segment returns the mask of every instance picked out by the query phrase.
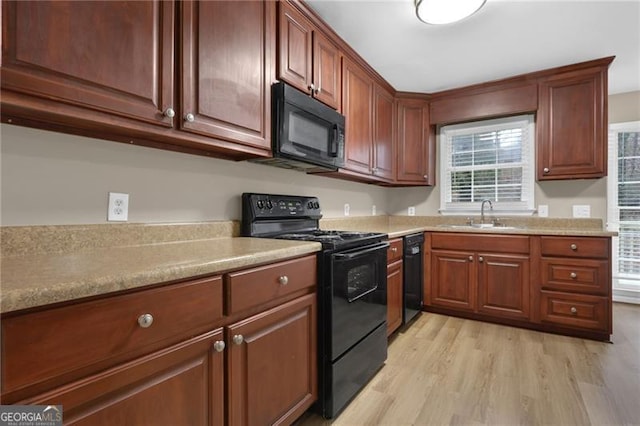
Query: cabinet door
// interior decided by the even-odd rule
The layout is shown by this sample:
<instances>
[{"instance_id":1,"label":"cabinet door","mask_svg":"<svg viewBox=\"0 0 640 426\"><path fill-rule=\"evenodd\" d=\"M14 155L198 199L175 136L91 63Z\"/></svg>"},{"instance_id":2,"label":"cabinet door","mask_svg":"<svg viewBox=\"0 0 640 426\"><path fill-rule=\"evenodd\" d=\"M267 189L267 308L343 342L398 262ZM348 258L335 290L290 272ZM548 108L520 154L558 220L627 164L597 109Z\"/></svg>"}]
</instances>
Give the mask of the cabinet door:
<instances>
[{"instance_id":1,"label":"cabinet door","mask_svg":"<svg viewBox=\"0 0 640 426\"><path fill-rule=\"evenodd\" d=\"M539 84L539 106L537 116L537 142L538 146L537 173L538 180L570 179L581 178L596 178L606 176L607 157L607 70L606 67L579 71L550 78Z\"/></svg>"},{"instance_id":2,"label":"cabinet door","mask_svg":"<svg viewBox=\"0 0 640 426\"><path fill-rule=\"evenodd\" d=\"M398 102L397 110L398 118L398 133L397 150L398 154L397 175L397 181L413 183L421 185L433 185L435 181L434 173L435 149L435 138L431 138L431 131L429 121L429 111L428 104L423 100L403 99Z\"/></svg>"},{"instance_id":3,"label":"cabinet door","mask_svg":"<svg viewBox=\"0 0 640 426\"><path fill-rule=\"evenodd\" d=\"M228 369L228 396L229 400L228 413L228 424L243 425L290 424L304 412L317 399L316 326L316 295L312 294L300 298L232 325L228 329L229 356Z\"/></svg>"},{"instance_id":4,"label":"cabinet door","mask_svg":"<svg viewBox=\"0 0 640 426\"><path fill-rule=\"evenodd\" d=\"M478 311L498 317L528 320L530 311L529 256L485 254L479 253L478 258Z\"/></svg>"},{"instance_id":5,"label":"cabinet door","mask_svg":"<svg viewBox=\"0 0 640 426\"><path fill-rule=\"evenodd\" d=\"M224 352L218 352L214 349L216 341L222 343L222 328L214 331L73 383L24 401L18 404L63 405L65 424L86 425L103 425L107 426L158 423L166 424L213 425L224 425Z\"/></svg>"},{"instance_id":6,"label":"cabinet door","mask_svg":"<svg viewBox=\"0 0 640 426\"><path fill-rule=\"evenodd\" d=\"M372 148L373 139L372 130L372 114L373 82L361 68L347 58L343 56L343 75L342 108L346 123L345 152L345 168L359 173L371 174Z\"/></svg>"},{"instance_id":7,"label":"cabinet door","mask_svg":"<svg viewBox=\"0 0 640 426\"><path fill-rule=\"evenodd\" d=\"M431 258L431 288L430 297L432 306L449 307L469 311L473 311L476 306L475 260L474 253L470 252L446 251L433 250Z\"/></svg>"},{"instance_id":8,"label":"cabinet door","mask_svg":"<svg viewBox=\"0 0 640 426\"><path fill-rule=\"evenodd\" d=\"M311 23L294 7L285 1L278 2L279 9L278 26L278 78L309 94L312 81L312 42L313 28ZM327 94L330 88L328 80Z\"/></svg>"},{"instance_id":9,"label":"cabinet door","mask_svg":"<svg viewBox=\"0 0 640 426\"><path fill-rule=\"evenodd\" d=\"M403 261L401 260L387 266L387 337L399 328L402 323L403 309Z\"/></svg>"},{"instance_id":10,"label":"cabinet door","mask_svg":"<svg viewBox=\"0 0 640 426\"><path fill-rule=\"evenodd\" d=\"M372 171L375 176L388 180L393 181L395 177L395 169L396 149L394 137L394 118L395 114L393 96L376 84L374 94L374 121L373 158L373 166Z\"/></svg>"},{"instance_id":11,"label":"cabinet door","mask_svg":"<svg viewBox=\"0 0 640 426\"><path fill-rule=\"evenodd\" d=\"M315 88L314 97L331 107L335 109L339 109L341 87L340 82L340 53L337 47L326 37L318 31L314 31L313 36L313 83Z\"/></svg>"},{"instance_id":12,"label":"cabinet door","mask_svg":"<svg viewBox=\"0 0 640 426\"><path fill-rule=\"evenodd\" d=\"M173 95L174 67L174 3L165 1L113 1L91 2L65 1L2 1L3 38L1 82L3 90L8 90L62 102L70 105L108 113L170 128L174 121L162 113L168 107L175 108ZM100 115L96 115L96 121L104 120Z\"/></svg>"},{"instance_id":13,"label":"cabinet door","mask_svg":"<svg viewBox=\"0 0 640 426\"><path fill-rule=\"evenodd\" d=\"M203 135L266 149L270 147L271 84L275 79L272 57L275 53L275 6L274 2L250 1L180 1L182 9L182 115L179 119L181 129Z\"/></svg>"}]
</instances>

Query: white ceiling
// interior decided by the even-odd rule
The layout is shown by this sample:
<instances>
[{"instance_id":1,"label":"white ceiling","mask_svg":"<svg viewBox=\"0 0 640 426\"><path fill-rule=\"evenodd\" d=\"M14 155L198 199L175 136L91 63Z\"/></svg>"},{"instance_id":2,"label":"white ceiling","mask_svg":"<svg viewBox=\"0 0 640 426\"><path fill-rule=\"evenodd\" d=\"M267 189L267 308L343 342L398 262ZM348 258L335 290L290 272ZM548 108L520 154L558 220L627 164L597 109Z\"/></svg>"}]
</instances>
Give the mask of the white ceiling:
<instances>
[{"instance_id":1,"label":"white ceiling","mask_svg":"<svg viewBox=\"0 0 640 426\"><path fill-rule=\"evenodd\" d=\"M438 26L424 24L416 18L413 0L306 0L308 4L384 78L397 90L429 93L609 56L617 56L609 70L609 94L640 90L640 0L628 1L595 1L573 0L556 1L534 0L488 0L482 9L467 19L453 24Z\"/></svg>"}]
</instances>

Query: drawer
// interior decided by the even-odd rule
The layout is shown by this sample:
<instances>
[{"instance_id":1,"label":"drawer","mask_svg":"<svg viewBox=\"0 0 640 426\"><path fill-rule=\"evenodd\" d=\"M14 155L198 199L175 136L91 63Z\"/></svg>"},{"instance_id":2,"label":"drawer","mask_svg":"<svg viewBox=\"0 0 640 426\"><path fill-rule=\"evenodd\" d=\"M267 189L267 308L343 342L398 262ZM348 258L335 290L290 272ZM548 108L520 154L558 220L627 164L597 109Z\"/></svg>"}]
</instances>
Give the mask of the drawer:
<instances>
[{"instance_id":1,"label":"drawer","mask_svg":"<svg viewBox=\"0 0 640 426\"><path fill-rule=\"evenodd\" d=\"M474 251L516 253L529 254L529 236L503 235L486 235L455 233L433 233L431 237L432 242L430 247L437 249Z\"/></svg>"},{"instance_id":2,"label":"drawer","mask_svg":"<svg viewBox=\"0 0 640 426\"><path fill-rule=\"evenodd\" d=\"M609 273L608 262L603 260L587 259L555 258L543 258L541 262L541 272L542 288L547 289L574 292L588 293L608 295L611 285Z\"/></svg>"},{"instance_id":3,"label":"drawer","mask_svg":"<svg viewBox=\"0 0 640 426\"><path fill-rule=\"evenodd\" d=\"M258 306L303 289L316 286L317 282L316 255L309 256L228 274L225 277L227 288L227 314L234 314L252 307Z\"/></svg>"},{"instance_id":4,"label":"drawer","mask_svg":"<svg viewBox=\"0 0 640 426\"><path fill-rule=\"evenodd\" d=\"M394 262L403 258L403 238L395 239L389 241L390 246L387 251L387 264L390 264Z\"/></svg>"},{"instance_id":5,"label":"drawer","mask_svg":"<svg viewBox=\"0 0 640 426\"><path fill-rule=\"evenodd\" d=\"M88 374L117 362L130 359L148 351L160 348L214 328L216 320L222 318L222 281L220 276L140 291L7 318L2 320L2 389L5 393L47 380L66 375L66 379ZM149 313L153 318L152 324L145 328L139 324L139 317Z\"/></svg>"},{"instance_id":6,"label":"drawer","mask_svg":"<svg viewBox=\"0 0 640 426\"><path fill-rule=\"evenodd\" d=\"M588 295L541 291L540 304L540 317L542 322L548 322L560 325L610 333L609 327L610 321L610 302L608 298Z\"/></svg>"},{"instance_id":7,"label":"drawer","mask_svg":"<svg viewBox=\"0 0 640 426\"><path fill-rule=\"evenodd\" d=\"M607 259L610 257L609 238L583 237L544 237L540 237L541 245L541 252L542 256L582 257L587 258L602 258Z\"/></svg>"}]
</instances>

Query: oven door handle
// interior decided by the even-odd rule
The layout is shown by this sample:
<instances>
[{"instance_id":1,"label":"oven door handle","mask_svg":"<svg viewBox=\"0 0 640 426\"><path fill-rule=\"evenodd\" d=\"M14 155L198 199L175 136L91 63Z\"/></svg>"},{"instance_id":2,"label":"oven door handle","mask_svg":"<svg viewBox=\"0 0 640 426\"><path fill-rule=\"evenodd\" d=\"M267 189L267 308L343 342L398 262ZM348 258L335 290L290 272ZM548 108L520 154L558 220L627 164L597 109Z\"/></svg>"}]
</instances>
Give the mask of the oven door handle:
<instances>
[{"instance_id":1,"label":"oven door handle","mask_svg":"<svg viewBox=\"0 0 640 426\"><path fill-rule=\"evenodd\" d=\"M354 298L348 298L348 303L352 303L369 294L378 289L378 285L375 285L374 287L360 294Z\"/></svg>"},{"instance_id":2,"label":"oven door handle","mask_svg":"<svg viewBox=\"0 0 640 426\"><path fill-rule=\"evenodd\" d=\"M386 249L391 245L387 242L381 243L371 247L361 250L355 252L341 253L334 254L333 256L338 259L344 259L348 260L382 249Z\"/></svg>"}]
</instances>

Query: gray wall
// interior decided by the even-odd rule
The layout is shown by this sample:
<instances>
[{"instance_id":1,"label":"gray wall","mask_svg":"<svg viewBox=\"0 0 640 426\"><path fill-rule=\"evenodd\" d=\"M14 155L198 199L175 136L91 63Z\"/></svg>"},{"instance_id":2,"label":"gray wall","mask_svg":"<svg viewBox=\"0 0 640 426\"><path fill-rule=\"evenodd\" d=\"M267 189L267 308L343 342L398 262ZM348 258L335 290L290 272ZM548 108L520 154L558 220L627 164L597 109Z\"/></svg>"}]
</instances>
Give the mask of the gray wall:
<instances>
[{"instance_id":1,"label":"gray wall","mask_svg":"<svg viewBox=\"0 0 640 426\"><path fill-rule=\"evenodd\" d=\"M129 222L179 222L240 219L240 193L245 192L262 192L318 195L322 201L325 217L341 217L344 203L350 203L352 216L370 215L372 205L376 205L378 214L406 214L408 206L416 206L416 215L436 215L439 207L439 188L385 188L308 175L298 172L244 162L239 163L153 149L2 124L0 128L1 144L1 189L0 224L5 226L28 225L102 223L106 221L107 197L108 191L130 193ZM536 184L536 204L549 204L550 217L570 217L572 204L591 204L592 217L606 219L606 179L588 180L547 182ZM609 122L640 121L640 91L609 96Z\"/></svg>"}]
</instances>

